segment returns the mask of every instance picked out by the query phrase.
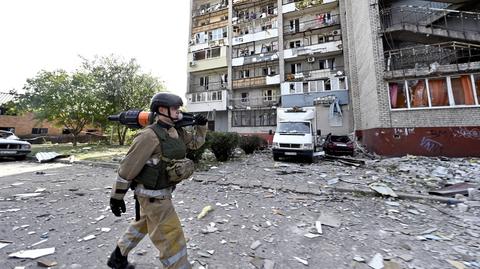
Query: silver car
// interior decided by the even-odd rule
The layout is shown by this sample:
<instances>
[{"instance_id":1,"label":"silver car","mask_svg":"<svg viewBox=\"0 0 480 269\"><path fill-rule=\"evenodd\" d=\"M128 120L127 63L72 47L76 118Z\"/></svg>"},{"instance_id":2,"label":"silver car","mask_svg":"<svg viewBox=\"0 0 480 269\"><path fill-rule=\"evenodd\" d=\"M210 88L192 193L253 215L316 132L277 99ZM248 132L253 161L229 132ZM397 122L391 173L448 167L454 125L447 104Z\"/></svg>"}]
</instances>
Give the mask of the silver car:
<instances>
[{"instance_id":1,"label":"silver car","mask_svg":"<svg viewBox=\"0 0 480 269\"><path fill-rule=\"evenodd\" d=\"M12 132L0 130L0 158L5 157L12 157L18 160L22 160L26 158L26 157L31 151L31 145L29 142L23 141L13 133Z\"/></svg>"}]
</instances>

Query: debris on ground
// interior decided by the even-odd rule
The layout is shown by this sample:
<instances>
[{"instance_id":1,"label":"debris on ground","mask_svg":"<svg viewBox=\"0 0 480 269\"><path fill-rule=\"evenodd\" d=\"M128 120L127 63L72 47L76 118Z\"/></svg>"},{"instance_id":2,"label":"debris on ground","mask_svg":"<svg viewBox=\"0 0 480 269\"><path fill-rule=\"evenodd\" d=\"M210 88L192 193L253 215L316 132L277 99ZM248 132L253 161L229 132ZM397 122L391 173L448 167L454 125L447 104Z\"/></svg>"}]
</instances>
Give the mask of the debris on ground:
<instances>
[{"instance_id":1,"label":"debris on ground","mask_svg":"<svg viewBox=\"0 0 480 269\"><path fill-rule=\"evenodd\" d=\"M52 161L59 158L65 158L71 156L69 155L61 154L54 152L39 152L35 154L35 158L37 159L39 163L43 163Z\"/></svg>"},{"instance_id":2,"label":"debris on ground","mask_svg":"<svg viewBox=\"0 0 480 269\"><path fill-rule=\"evenodd\" d=\"M207 206L205 206L199 214L198 213L197 219L201 219L205 217L210 211L213 211L213 207L209 205Z\"/></svg>"},{"instance_id":3,"label":"debris on ground","mask_svg":"<svg viewBox=\"0 0 480 269\"><path fill-rule=\"evenodd\" d=\"M34 259L48 255L55 253L55 247L50 247L52 248L37 249L27 250L23 250L10 254L9 257L25 259Z\"/></svg>"}]
</instances>

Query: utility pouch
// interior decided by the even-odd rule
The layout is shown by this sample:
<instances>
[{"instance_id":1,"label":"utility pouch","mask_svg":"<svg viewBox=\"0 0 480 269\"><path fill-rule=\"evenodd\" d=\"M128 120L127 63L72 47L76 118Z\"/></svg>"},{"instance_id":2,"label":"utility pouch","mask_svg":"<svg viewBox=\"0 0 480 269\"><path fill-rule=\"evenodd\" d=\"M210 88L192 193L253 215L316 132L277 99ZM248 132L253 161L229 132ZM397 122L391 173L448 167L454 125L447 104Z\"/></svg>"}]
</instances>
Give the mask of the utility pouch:
<instances>
[{"instance_id":1,"label":"utility pouch","mask_svg":"<svg viewBox=\"0 0 480 269\"><path fill-rule=\"evenodd\" d=\"M169 182L170 181L176 184L183 180L187 179L193 174L194 170L194 162L187 158L183 158L185 159L176 160L172 160L168 166L166 168Z\"/></svg>"}]
</instances>

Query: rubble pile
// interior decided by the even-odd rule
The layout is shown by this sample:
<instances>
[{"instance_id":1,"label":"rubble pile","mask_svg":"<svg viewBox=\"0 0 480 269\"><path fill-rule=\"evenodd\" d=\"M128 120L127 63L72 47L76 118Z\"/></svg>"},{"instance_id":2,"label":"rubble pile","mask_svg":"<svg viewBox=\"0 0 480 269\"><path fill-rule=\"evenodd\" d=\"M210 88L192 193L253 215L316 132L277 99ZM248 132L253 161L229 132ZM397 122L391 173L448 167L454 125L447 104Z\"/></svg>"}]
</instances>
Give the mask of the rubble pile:
<instances>
[{"instance_id":1,"label":"rubble pile","mask_svg":"<svg viewBox=\"0 0 480 269\"><path fill-rule=\"evenodd\" d=\"M359 167L342 162L317 160L313 165L294 162L274 162L267 151L252 155L240 155L230 162L210 164L204 171L195 172L192 178L180 184L174 193L173 201L184 228L190 260L194 268L391 268L480 268L480 204L478 190L480 175L480 161L476 159L459 159L429 158L408 156L401 158L366 160ZM115 177L115 169L80 165L48 166L49 164L29 164L33 167L11 168L13 163L0 165L7 169L0 170L0 178L4 184L0 189L0 264L6 268L34 268L39 267L68 268L102 268L118 237L134 217L134 204L131 191L126 196L127 214L119 218L112 215L108 206L110 187ZM146 237L131 253L130 258L140 268L160 268L157 250ZM405 199L405 193L418 195L419 199ZM444 197L449 202L439 202L430 197ZM2 171L9 171L8 175L2 176Z\"/></svg>"}]
</instances>

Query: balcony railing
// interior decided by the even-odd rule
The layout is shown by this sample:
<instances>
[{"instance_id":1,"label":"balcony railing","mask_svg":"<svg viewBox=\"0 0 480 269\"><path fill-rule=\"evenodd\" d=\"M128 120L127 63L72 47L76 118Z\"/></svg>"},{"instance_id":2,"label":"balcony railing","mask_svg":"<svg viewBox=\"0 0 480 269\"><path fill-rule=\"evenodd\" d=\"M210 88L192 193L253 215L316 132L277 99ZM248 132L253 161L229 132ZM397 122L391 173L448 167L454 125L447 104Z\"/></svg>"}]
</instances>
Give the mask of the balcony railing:
<instances>
[{"instance_id":1,"label":"balcony railing","mask_svg":"<svg viewBox=\"0 0 480 269\"><path fill-rule=\"evenodd\" d=\"M284 5L291 3L295 3L295 7L300 10L303 9L317 6L328 3L334 2L337 0L283 0L282 3Z\"/></svg>"},{"instance_id":2,"label":"balcony railing","mask_svg":"<svg viewBox=\"0 0 480 269\"><path fill-rule=\"evenodd\" d=\"M322 69L314 68L302 69L302 71L298 71L294 73L288 72L285 73L285 81L305 81L319 79L327 78L335 76L340 77L344 76L345 74L343 67L335 67L335 69Z\"/></svg>"},{"instance_id":3,"label":"balcony railing","mask_svg":"<svg viewBox=\"0 0 480 269\"><path fill-rule=\"evenodd\" d=\"M233 80L232 82L232 86L234 89L241 88L248 88L258 86L263 86L267 85L266 82L266 76L260 76L256 77L252 77L240 79Z\"/></svg>"},{"instance_id":4,"label":"balcony railing","mask_svg":"<svg viewBox=\"0 0 480 269\"><path fill-rule=\"evenodd\" d=\"M255 55L241 56L232 59L232 65L235 66L240 66L248 64L259 63L263 62L274 61L278 59L278 56L277 51L273 51L275 52L262 53L254 54Z\"/></svg>"},{"instance_id":5,"label":"balcony railing","mask_svg":"<svg viewBox=\"0 0 480 269\"><path fill-rule=\"evenodd\" d=\"M206 91L210 91L223 90L227 89L228 83L229 82L210 82L205 85L201 85L197 83L191 83L190 86L188 94L189 93L199 92Z\"/></svg>"},{"instance_id":6,"label":"balcony railing","mask_svg":"<svg viewBox=\"0 0 480 269\"><path fill-rule=\"evenodd\" d=\"M431 64L436 63L441 65L467 63L478 61L480 61L480 45L456 42L445 42L447 43L442 43L427 45L417 46L387 51L385 53L385 59L386 71L417 68L424 67L430 67Z\"/></svg>"},{"instance_id":7,"label":"balcony railing","mask_svg":"<svg viewBox=\"0 0 480 269\"><path fill-rule=\"evenodd\" d=\"M192 15L193 17L205 15L213 13L218 11L223 10L228 8L228 0L222 0L222 1L215 3L211 3L209 7L201 7L195 10Z\"/></svg>"},{"instance_id":8,"label":"balcony railing","mask_svg":"<svg viewBox=\"0 0 480 269\"><path fill-rule=\"evenodd\" d=\"M392 27L399 25L411 24L417 26L429 27L438 29L449 30L453 30L467 32L473 32L478 33L480 26L480 13L439 8L412 6L402 6L404 7L389 8L381 11L382 30L387 30Z\"/></svg>"},{"instance_id":9,"label":"balcony railing","mask_svg":"<svg viewBox=\"0 0 480 269\"><path fill-rule=\"evenodd\" d=\"M323 14L322 16L313 20L305 21L298 24L289 25L287 22L285 22L284 31L285 34L293 34L322 28L340 24L340 16L338 15Z\"/></svg>"},{"instance_id":10,"label":"balcony railing","mask_svg":"<svg viewBox=\"0 0 480 269\"><path fill-rule=\"evenodd\" d=\"M230 105L237 109L250 107L251 108L261 108L274 106L278 106L280 101L280 96L272 95L268 95L270 96L256 97L234 98L230 98L229 101Z\"/></svg>"}]
</instances>

